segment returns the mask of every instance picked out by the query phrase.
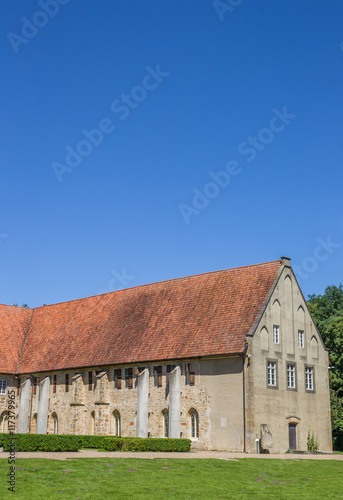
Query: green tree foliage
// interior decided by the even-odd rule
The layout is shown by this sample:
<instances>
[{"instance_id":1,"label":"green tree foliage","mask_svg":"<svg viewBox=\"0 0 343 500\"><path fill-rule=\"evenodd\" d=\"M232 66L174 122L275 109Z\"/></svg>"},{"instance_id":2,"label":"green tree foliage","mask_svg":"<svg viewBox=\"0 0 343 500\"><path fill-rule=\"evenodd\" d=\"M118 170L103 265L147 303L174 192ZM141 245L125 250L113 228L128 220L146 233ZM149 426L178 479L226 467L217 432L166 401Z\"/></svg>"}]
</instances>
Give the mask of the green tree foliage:
<instances>
[{"instance_id":1,"label":"green tree foliage","mask_svg":"<svg viewBox=\"0 0 343 500\"><path fill-rule=\"evenodd\" d=\"M326 288L324 295L309 295L308 305L311 313L326 346L329 350L330 370L330 381L332 424L333 440L334 448L343 450L343 288L341 283L338 287L334 286L330 286Z\"/></svg>"}]
</instances>

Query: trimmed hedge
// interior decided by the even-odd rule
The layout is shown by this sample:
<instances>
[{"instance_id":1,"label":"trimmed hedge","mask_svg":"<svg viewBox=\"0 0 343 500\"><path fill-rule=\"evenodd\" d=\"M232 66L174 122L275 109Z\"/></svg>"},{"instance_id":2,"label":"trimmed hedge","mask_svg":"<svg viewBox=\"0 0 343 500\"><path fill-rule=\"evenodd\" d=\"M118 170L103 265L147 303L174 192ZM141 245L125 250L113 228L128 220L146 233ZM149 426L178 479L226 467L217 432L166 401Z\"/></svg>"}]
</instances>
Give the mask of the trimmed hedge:
<instances>
[{"instance_id":1,"label":"trimmed hedge","mask_svg":"<svg viewBox=\"0 0 343 500\"><path fill-rule=\"evenodd\" d=\"M13 449L12 443L14 443L15 451L45 451L52 452L75 451L80 451L82 444L82 442L79 436L69 435L58 435L36 434L13 434L13 436L6 434L2 434L0 438L0 446L3 447L6 452Z\"/></svg>"},{"instance_id":2,"label":"trimmed hedge","mask_svg":"<svg viewBox=\"0 0 343 500\"><path fill-rule=\"evenodd\" d=\"M12 436L8 434L0 434L0 447L3 447L6 452L11 450L12 443L15 442L15 451L46 451L51 452L74 451L78 451L82 448L88 448L103 449L107 451L129 451L142 452L146 451L167 452L186 452L190 451L191 441L187 439L149 438L118 437L106 436L68 435L16 434Z\"/></svg>"},{"instance_id":3,"label":"trimmed hedge","mask_svg":"<svg viewBox=\"0 0 343 500\"><path fill-rule=\"evenodd\" d=\"M105 446L105 442L108 440L115 440L119 441L123 438L119 437L107 436L84 435L78 435L78 436L81 440L82 444L81 448L92 449L92 448L97 449L104 448ZM120 445L118 443L118 448L115 449L120 449Z\"/></svg>"},{"instance_id":4,"label":"trimmed hedge","mask_svg":"<svg viewBox=\"0 0 343 500\"><path fill-rule=\"evenodd\" d=\"M132 438L128 437L126 438L110 438L105 441L103 446L106 451L134 451L141 452L145 451L152 452L186 452L190 451L191 441L187 439L154 438Z\"/></svg>"}]
</instances>

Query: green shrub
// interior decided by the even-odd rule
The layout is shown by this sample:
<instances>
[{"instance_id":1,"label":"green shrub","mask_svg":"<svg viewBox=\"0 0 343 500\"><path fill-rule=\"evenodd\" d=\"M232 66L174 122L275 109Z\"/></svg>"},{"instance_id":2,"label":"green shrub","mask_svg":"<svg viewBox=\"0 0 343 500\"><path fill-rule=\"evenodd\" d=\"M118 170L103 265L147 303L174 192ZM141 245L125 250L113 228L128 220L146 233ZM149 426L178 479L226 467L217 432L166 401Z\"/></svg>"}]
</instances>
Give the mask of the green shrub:
<instances>
[{"instance_id":1,"label":"green shrub","mask_svg":"<svg viewBox=\"0 0 343 500\"><path fill-rule=\"evenodd\" d=\"M64 451L78 451L82 448L88 448L103 449L107 451L127 451L144 452L148 451L165 452L186 452L190 450L190 440L186 439L152 438L117 437L107 436L69 435L14 434L13 436L6 434L0 434L0 446L4 448L4 451L9 452L14 439L16 451L26 451L30 452L37 451L57 452Z\"/></svg>"},{"instance_id":2,"label":"green shrub","mask_svg":"<svg viewBox=\"0 0 343 500\"><path fill-rule=\"evenodd\" d=\"M313 430L311 435L310 429L308 432L307 441L307 447L308 451L318 451L319 447L319 443L317 435Z\"/></svg>"},{"instance_id":3,"label":"green shrub","mask_svg":"<svg viewBox=\"0 0 343 500\"><path fill-rule=\"evenodd\" d=\"M103 448L108 451L133 451L142 452L146 451L153 452L153 451L160 452L186 452L190 450L190 440L186 439L152 438L132 438L129 437L125 438L121 438L119 441L118 438L110 438L105 441Z\"/></svg>"},{"instance_id":4,"label":"green shrub","mask_svg":"<svg viewBox=\"0 0 343 500\"><path fill-rule=\"evenodd\" d=\"M74 451L78 451L81 449L82 443L79 436L69 435L26 434L15 434L12 436L8 434L3 434L0 438L0 444L4 449L4 451L11 451L10 450L14 441L15 451L46 451L51 452Z\"/></svg>"},{"instance_id":5,"label":"green shrub","mask_svg":"<svg viewBox=\"0 0 343 500\"><path fill-rule=\"evenodd\" d=\"M104 448L105 444L106 441L116 439L114 440L119 440L123 439L120 437L104 436L84 435L80 435L78 436L81 440L82 444L81 448L92 448L97 449Z\"/></svg>"}]
</instances>

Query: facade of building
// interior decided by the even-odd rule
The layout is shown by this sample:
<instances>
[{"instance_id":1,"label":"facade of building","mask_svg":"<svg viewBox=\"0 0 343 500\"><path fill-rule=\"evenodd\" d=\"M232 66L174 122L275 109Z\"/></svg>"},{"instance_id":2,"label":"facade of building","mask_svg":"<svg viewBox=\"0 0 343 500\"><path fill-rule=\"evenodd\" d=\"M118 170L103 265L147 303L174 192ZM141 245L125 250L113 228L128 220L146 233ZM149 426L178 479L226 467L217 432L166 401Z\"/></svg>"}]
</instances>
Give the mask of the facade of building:
<instances>
[{"instance_id":1,"label":"facade of building","mask_svg":"<svg viewBox=\"0 0 343 500\"><path fill-rule=\"evenodd\" d=\"M306 450L308 431L314 431L318 438L321 451L332 451L328 366L328 356L287 258L275 261L151 284L78 300L32 309L0 305L0 432L7 432L8 413L7 408L9 390L15 390L17 411L16 432L191 438L194 448L254 452L257 445L262 452L283 452L289 449Z\"/></svg>"}]
</instances>

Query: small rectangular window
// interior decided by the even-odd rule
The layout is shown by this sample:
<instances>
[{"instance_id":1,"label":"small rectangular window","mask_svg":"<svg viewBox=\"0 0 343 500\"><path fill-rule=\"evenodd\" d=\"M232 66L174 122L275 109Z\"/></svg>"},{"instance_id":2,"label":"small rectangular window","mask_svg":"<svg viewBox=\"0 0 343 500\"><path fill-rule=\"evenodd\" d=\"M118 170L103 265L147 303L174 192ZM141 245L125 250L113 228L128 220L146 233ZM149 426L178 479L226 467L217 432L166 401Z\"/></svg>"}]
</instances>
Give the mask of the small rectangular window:
<instances>
[{"instance_id":1,"label":"small rectangular window","mask_svg":"<svg viewBox=\"0 0 343 500\"><path fill-rule=\"evenodd\" d=\"M93 388L93 373L94 372L90 371L88 373L88 389L90 392Z\"/></svg>"},{"instance_id":2,"label":"small rectangular window","mask_svg":"<svg viewBox=\"0 0 343 500\"><path fill-rule=\"evenodd\" d=\"M125 387L128 389L132 389L133 387L133 368L128 368L126 369L125 370Z\"/></svg>"},{"instance_id":3,"label":"small rectangular window","mask_svg":"<svg viewBox=\"0 0 343 500\"><path fill-rule=\"evenodd\" d=\"M298 344L299 348L304 348L304 331L302 330L298 330Z\"/></svg>"},{"instance_id":4,"label":"small rectangular window","mask_svg":"<svg viewBox=\"0 0 343 500\"><path fill-rule=\"evenodd\" d=\"M276 385L276 362L272 361L268 361L268 386L276 387L277 383Z\"/></svg>"},{"instance_id":5,"label":"small rectangular window","mask_svg":"<svg viewBox=\"0 0 343 500\"><path fill-rule=\"evenodd\" d=\"M4 394L6 394L7 386L7 380L0 380L0 394L6 395Z\"/></svg>"},{"instance_id":6,"label":"small rectangular window","mask_svg":"<svg viewBox=\"0 0 343 500\"><path fill-rule=\"evenodd\" d=\"M56 393L57 385L57 375L54 375L53 378L53 393Z\"/></svg>"},{"instance_id":7,"label":"small rectangular window","mask_svg":"<svg viewBox=\"0 0 343 500\"><path fill-rule=\"evenodd\" d=\"M37 377L34 377L33 384L33 395L36 395L37 389L37 381L38 383Z\"/></svg>"},{"instance_id":8,"label":"small rectangular window","mask_svg":"<svg viewBox=\"0 0 343 500\"><path fill-rule=\"evenodd\" d=\"M296 385L295 384L295 365L293 364L287 364L287 384L289 389L295 389Z\"/></svg>"},{"instance_id":9,"label":"small rectangular window","mask_svg":"<svg viewBox=\"0 0 343 500\"><path fill-rule=\"evenodd\" d=\"M190 363L186 363L185 368L185 384L188 385L192 386L195 385L195 372L191 370L191 365Z\"/></svg>"},{"instance_id":10,"label":"small rectangular window","mask_svg":"<svg viewBox=\"0 0 343 500\"><path fill-rule=\"evenodd\" d=\"M20 376L17 380L17 395L18 397L20 393L20 389L21 381Z\"/></svg>"},{"instance_id":11,"label":"small rectangular window","mask_svg":"<svg viewBox=\"0 0 343 500\"><path fill-rule=\"evenodd\" d=\"M169 377L171 372L175 369L176 365L172 364L174 365L167 365L166 370L166 385L168 388L169 384Z\"/></svg>"},{"instance_id":12,"label":"small rectangular window","mask_svg":"<svg viewBox=\"0 0 343 500\"><path fill-rule=\"evenodd\" d=\"M121 389L122 371L121 369L115 369L114 372L114 388L117 389Z\"/></svg>"},{"instance_id":13,"label":"small rectangular window","mask_svg":"<svg viewBox=\"0 0 343 500\"><path fill-rule=\"evenodd\" d=\"M66 393L69 392L69 374L65 374L65 391Z\"/></svg>"},{"instance_id":14,"label":"small rectangular window","mask_svg":"<svg viewBox=\"0 0 343 500\"><path fill-rule=\"evenodd\" d=\"M273 341L275 344L279 344L279 325L273 325Z\"/></svg>"},{"instance_id":15,"label":"small rectangular window","mask_svg":"<svg viewBox=\"0 0 343 500\"><path fill-rule=\"evenodd\" d=\"M309 366L305 367L306 388L307 391L313 391L314 387L313 372L313 367L307 367Z\"/></svg>"},{"instance_id":16,"label":"small rectangular window","mask_svg":"<svg viewBox=\"0 0 343 500\"><path fill-rule=\"evenodd\" d=\"M157 387L162 387L162 366L155 366L154 369L153 374L154 372L154 386Z\"/></svg>"}]
</instances>

